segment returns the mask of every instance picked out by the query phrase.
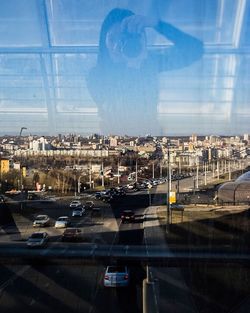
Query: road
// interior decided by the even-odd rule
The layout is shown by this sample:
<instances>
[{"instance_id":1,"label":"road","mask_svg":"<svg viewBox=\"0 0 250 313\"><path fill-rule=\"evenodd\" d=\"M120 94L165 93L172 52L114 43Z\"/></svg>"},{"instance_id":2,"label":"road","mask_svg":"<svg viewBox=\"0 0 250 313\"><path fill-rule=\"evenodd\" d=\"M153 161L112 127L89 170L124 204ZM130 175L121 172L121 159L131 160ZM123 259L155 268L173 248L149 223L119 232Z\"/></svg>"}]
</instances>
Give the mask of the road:
<instances>
[{"instance_id":1,"label":"road","mask_svg":"<svg viewBox=\"0 0 250 313\"><path fill-rule=\"evenodd\" d=\"M129 288L103 288L103 278L105 267L102 263L97 266L75 265L50 265L0 266L0 299L1 313L9 313L18 311L33 312L108 312L142 312L142 281L145 276L144 270L139 263L131 268L131 283ZM117 244L133 244L138 245L143 244L143 213L148 204L147 197L143 196L144 201L138 194L134 197L130 195L113 203L112 208L99 202L95 204L98 206L102 205L103 216L92 218L88 213L85 217L73 220L73 225L82 228L86 242L95 243L105 243L111 246ZM53 222L58 216L69 215L68 203L59 202L52 205L46 205L40 204L26 209L28 213L12 213L13 222L7 226L1 229L0 238L2 242L14 241L18 242L23 241L33 232L32 223L33 217L40 213L48 214ZM121 224L120 215L124 208L132 208L136 214L136 222L132 224ZM48 232L52 241L56 242L60 240L61 230L50 227L43 229Z\"/></svg>"},{"instance_id":2,"label":"road","mask_svg":"<svg viewBox=\"0 0 250 313\"><path fill-rule=\"evenodd\" d=\"M142 312L142 281L145 276L145 270L139 262L131 268L132 280L129 288L113 289L107 289L103 287L104 263L97 266L81 265L13 265L0 267L0 301L1 313L10 313L22 310L26 312L90 312L94 313L109 312ZM80 227L84 234L86 241L90 243L107 244L111 247L118 244L127 245L145 245L144 238L143 221L144 212L151 201L153 205L158 205L164 198L168 187L164 184L157 187L157 196L154 189L150 191L151 195L146 191L134 192L119 200L113 202L111 207L100 202L95 204L102 207L103 215L93 218L88 214L82 218L74 220L74 225ZM59 216L69 214L68 202L59 201L54 204L44 206L43 204L27 209L27 214L12 213L12 223L0 230L0 242L19 241L24 241L33 230L31 226L34 216L40 213L49 214L53 222ZM157 275L161 289L161 306L166 308L166 299L172 299L173 308L177 309L176 303L178 290L182 289L183 295L188 296L187 289L183 288L176 276L166 275L169 271L165 272L160 270ZM121 224L120 216L122 209L133 209L136 214L136 222L132 224ZM55 243L60 239L61 230L55 230L52 226L46 229ZM193 178L180 181L181 188L193 188ZM181 310L175 312L186 312Z\"/></svg>"},{"instance_id":3,"label":"road","mask_svg":"<svg viewBox=\"0 0 250 313\"><path fill-rule=\"evenodd\" d=\"M24 266L2 266L0 270L0 298L1 312L11 313L21 309L27 312L69 312L142 312L142 281L145 276L145 271L139 262L131 269L132 281L129 288L119 289L104 289L103 284L103 276L105 269L105 265L91 266L82 265L68 266L61 265L53 266L49 265L39 266L28 265ZM151 195L146 191L134 192L112 203L112 208L99 202L95 204L102 207L102 217L92 218L88 213L85 217L73 220L73 225L81 228L87 242L109 244L110 246L118 244L127 245L139 245L144 244L143 229L143 221L144 211L151 202L160 203L165 198L166 190L166 184L158 186L158 195L154 195L155 189L150 190ZM5 242L10 240L15 241L24 241L33 231L32 222L38 213L48 214L53 222L60 216L69 215L68 202L58 201L53 204L38 204L23 210L29 213L12 213L12 222L1 231L0 241ZM134 209L136 216L136 222L132 224L121 224L120 216L122 209ZM52 241L59 241L62 230L49 227L45 229L49 234ZM180 188L190 188L193 183L192 178L180 181Z\"/></svg>"}]
</instances>

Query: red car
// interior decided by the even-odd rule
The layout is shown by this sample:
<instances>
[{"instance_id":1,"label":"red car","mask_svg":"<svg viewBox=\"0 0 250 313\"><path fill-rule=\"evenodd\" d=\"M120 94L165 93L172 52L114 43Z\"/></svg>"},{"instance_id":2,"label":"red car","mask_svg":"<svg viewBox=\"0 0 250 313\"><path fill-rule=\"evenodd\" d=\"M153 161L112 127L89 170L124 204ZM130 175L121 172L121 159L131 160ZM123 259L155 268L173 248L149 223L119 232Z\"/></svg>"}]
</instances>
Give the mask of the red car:
<instances>
[{"instance_id":1,"label":"red car","mask_svg":"<svg viewBox=\"0 0 250 313\"><path fill-rule=\"evenodd\" d=\"M135 215L133 211L131 210L124 210L121 215L121 219L122 223L129 222L127 223L131 222L134 222L135 218Z\"/></svg>"},{"instance_id":2,"label":"red car","mask_svg":"<svg viewBox=\"0 0 250 313\"><path fill-rule=\"evenodd\" d=\"M67 228L62 235L62 241L81 241L82 239L82 233L81 229L77 228Z\"/></svg>"}]
</instances>

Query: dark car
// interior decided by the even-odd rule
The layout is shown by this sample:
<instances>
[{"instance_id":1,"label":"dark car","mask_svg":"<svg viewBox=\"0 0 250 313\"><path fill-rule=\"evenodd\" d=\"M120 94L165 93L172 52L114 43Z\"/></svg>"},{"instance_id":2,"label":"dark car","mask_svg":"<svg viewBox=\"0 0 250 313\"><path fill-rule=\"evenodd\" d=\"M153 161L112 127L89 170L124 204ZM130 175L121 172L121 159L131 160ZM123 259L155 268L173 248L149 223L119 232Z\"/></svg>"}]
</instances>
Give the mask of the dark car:
<instances>
[{"instance_id":1,"label":"dark car","mask_svg":"<svg viewBox=\"0 0 250 313\"><path fill-rule=\"evenodd\" d=\"M102 208L100 207L93 207L91 210L91 216L93 217L97 216L97 217L102 215Z\"/></svg>"},{"instance_id":2,"label":"dark car","mask_svg":"<svg viewBox=\"0 0 250 313\"><path fill-rule=\"evenodd\" d=\"M109 195L102 195L100 199L104 202L110 202L113 198L113 196Z\"/></svg>"},{"instance_id":3,"label":"dark car","mask_svg":"<svg viewBox=\"0 0 250 313\"><path fill-rule=\"evenodd\" d=\"M92 201L86 201L85 208L88 209L92 209L94 206L94 202Z\"/></svg>"},{"instance_id":4,"label":"dark car","mask_svg":"<svg viewBox=\"0 0 250 313\"><path fill-rule=\"evenodd\" d=\"M124 210L121 215L121 219L122 223L129 222L134 222L135 218L135 215L133 211L131 210Z\"/></svg>"},{"instance_id":5,"label":"dark car","mask_svg":"<svg viewBox=\"0 0 250 313\"><path fill-rule=\"evenodd\" d=\"M81 229L77 228L67 228L62 235L62 236L61 240L64 241L81 241L82 237L82 233Z\"/></svg>"},{"instance_id":6,"label":"dark car","mask_svg":"<svg viewBox=\"0 0 250 313\"><path fill-rule=\"evenodd\" d=\"M184 206L180 204L174 203L175 204L170 204L170 209L174 211L184 211Z\"/></svg>"}]
</instances>

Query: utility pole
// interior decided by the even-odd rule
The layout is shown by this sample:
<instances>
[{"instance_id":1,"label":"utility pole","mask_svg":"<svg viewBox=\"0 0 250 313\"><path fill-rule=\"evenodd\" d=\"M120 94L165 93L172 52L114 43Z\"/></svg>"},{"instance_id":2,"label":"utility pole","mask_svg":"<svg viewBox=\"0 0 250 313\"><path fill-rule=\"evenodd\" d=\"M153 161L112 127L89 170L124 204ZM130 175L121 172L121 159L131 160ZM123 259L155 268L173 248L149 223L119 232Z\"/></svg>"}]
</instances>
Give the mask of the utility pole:
<instances>
[{"instance_id":1,"label":"utility pole","mask_svg":"<svg viewBox=\"0 0 250 313\"><path fill-rule=\"evenodd\" d=\"M104 187L104 166L103 161L102 159L101 170L102 176L101 174L102 182L102 187Z\"/></svg>"},{"instance_id":2,"label":"utility pole","mask_svg":"<svg viewBox=\"0 0 250 313\"><path fill-rule=\"evenodd\" d=\"M197 156L196 161L196 189L200 188L199 187L199 160Z\"/></svg>"},{"instance_id":3,"label":"utility pole","mask_svg":"<svg viewBox=\"0 0 250 313\"><path fill-rule=\"evenodd\" d=\"M231 160L229 160L228 167L229 176L229 180L231 180Z\"/></svg>"},{"instance_id":4,"label":"utility pole","mask_svg":"<svg viewBox=\"0 0 250 313\"><path fill-rule=\"evenodd\" d=\"M118 186L120 183L120 176L119 169L120 163L118 158L118 168L117 172L118 180Z\"/></svg>"},{"instance_id":5,"label":"utility pole","mask_svg":"<svg viewBox=\"0 0 250 313\"><path fill-rule=\"evenodd\" d=\"M205 176L204 177L205 179L204 183L206 187L207 183L207 163L205 162L204 166L205 164L204 168L205 166Z\"/></svg>"},{"instance_id":6,"label":"utility pole","mask_svg":"<svg viewBox=\"0 0 250 313\"><path fill-rule=\"evenodd\" d=\"M137 184L138 181L138 161L136 157L136 177L135 178Z\"/></svg>"},{"instance_id":7,"label":"utility pole","mask_svg":"<svg viewBox=\"0 0 250 313\"><path fill-rule=\"evenodd\" d=\"M78 186L77 184L78 188L78 194L80 194L81 190L81 184L80 180L82 176L81 174L78 179Z\"/></svg>"},{"instance_id":8,"label":"utility pole","mask_svg":"<svg viewBox=\"0 0 250 313\"><path fill-rule=\"evenodd\" d=\"M160 161L160 178L162 178L162 161Z\"/></svg>"},{"instance_id":9,"label":"utility pole","mask_svg":"<svg viewBox=\"0 0 250 313\"><path fill-rule=\"evenodd\" d=\"M219 169L220 171L219 164L219 160L217 160L217 177L218 181L220 178L220 174Z\"/></svg>"},{"instance_id":10,"label":"utility pole","mask_svg":"<svg viewBox=\"0 0 250 313\"><path fill-rule=\"evenodd\" d=\"M154 162L153 160L152 169L152 178L154 179L155 178L154 175Z\"/></svg>"},{"instance_id":11,"label":"utility pole","mask_svg":"<svg viewBox=\"0 0 250 313\"><path fill-rule=\"evenodd\" d=\"M1 151L0 154L0 191L2 191L2 160Z\"/></svg>"},{"instance_id":12,"label":"utility pole","mask_svg":"<svg viewBox=\"0 0 250 313\"><path fill-rule=\"evenodd\" d=\"M167 193L167 219L166 232L168 232L168 227L170 223L170 199L171 183L171 174L170 157L170 152L169 147L167 152L168 156L168 182L167 186L168 184Z\"/></svg>"},{"instance_id":13,"label":"utility pole","mask_svg":"<svg viewBox=\"0 0 250 313\"><path fill-rule=\"evenodd\" d=\"M178 167L179 173L180 175L182 170L181 163L181 157L179 154L179 158Z\"/></svg>"},{"instance_id":14,"label":"utility pole","mask_svg":"<svg viewBox=\"0 0 250 313\"><path fill-rule=\"evenodd\" d=\"M77 190L76 185L76 170L74 176L75 189L74 187L75 191L75 198L76 196L76 188Z\"/></svg>"},{"instance_id":15,"label":"utility pole","mask_svg":"<svg viewBox=\"0 0 250 313\"><path fill-rule=\"evenodd\" d=\"M92 165L90 162L89 171L89 180L90 190L92 187Z\"/></svg>"},{"instance_id":16,"label":"utility pole","mask_svg":"<svg viewBox=\"0 0 250 313\"><path fill-rule=\"evenodd\" d=\"M179 154L178 167L178 171L177 186L177 198L179 201L180 189L180 183L181 167L181 159Z\"/></svg>"}]
</instances>

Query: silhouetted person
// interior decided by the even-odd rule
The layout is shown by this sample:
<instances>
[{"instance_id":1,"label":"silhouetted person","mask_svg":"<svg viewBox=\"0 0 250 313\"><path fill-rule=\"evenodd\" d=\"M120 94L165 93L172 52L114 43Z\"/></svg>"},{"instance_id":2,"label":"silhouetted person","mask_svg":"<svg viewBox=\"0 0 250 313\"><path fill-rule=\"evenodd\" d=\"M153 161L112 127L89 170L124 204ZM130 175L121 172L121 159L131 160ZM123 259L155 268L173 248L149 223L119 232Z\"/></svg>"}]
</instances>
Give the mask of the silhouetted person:
<instances>
[{"instance_id":1,"label":"silhouetted person","mask_svg":"<svg viewBox=\"0 0 250 313\"><path fill-rule=\"evenodd\" d=\"M158 92L158 74L163 71L168 71L182 68L191 64L195 61L201 58L203 51L203 45L201 41L179 30L173 26L165 22L134 14L132 11L123 9L113 9L106 17L101 28L99 43L99 50L96 67L92 69L87 80L89 90L97 106L101 120L101 131L105 134L159 134L160 130L157 118ZM157 50L148 50L146 44L146 39L145 28L150 27L154 29L174 45Z\"/></svg>"}]
</instances>

